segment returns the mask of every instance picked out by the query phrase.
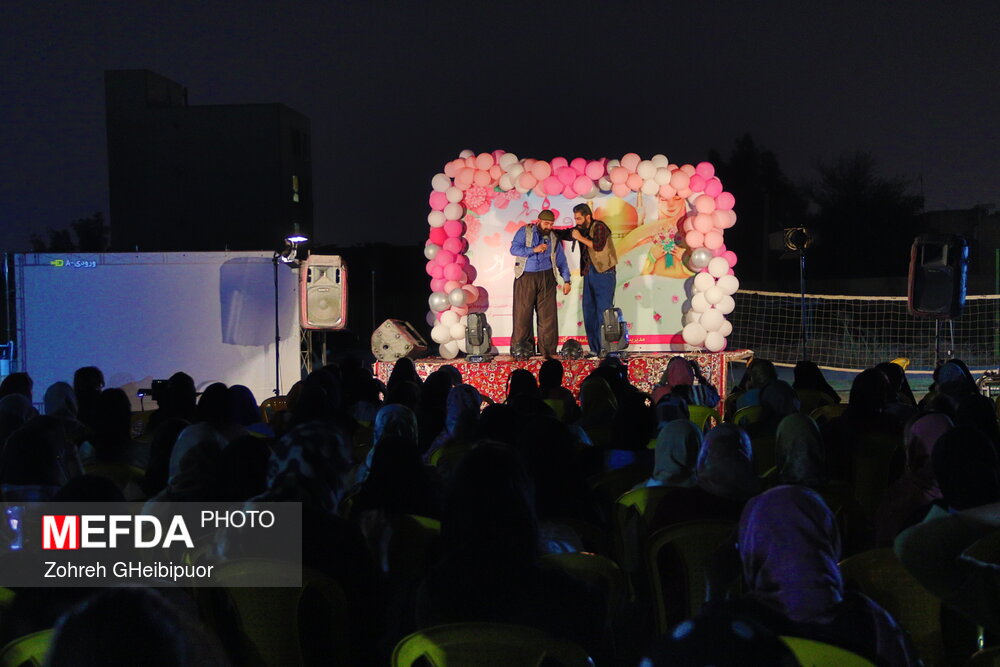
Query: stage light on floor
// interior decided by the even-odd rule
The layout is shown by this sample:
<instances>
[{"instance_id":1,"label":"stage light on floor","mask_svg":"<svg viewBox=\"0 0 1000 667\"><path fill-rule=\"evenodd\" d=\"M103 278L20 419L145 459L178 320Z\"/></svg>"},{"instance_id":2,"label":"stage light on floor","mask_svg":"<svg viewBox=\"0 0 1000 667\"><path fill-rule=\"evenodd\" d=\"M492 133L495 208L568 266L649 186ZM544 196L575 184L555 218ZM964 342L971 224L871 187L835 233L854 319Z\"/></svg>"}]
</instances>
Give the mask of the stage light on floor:
<instances>
[{"instance_id":1,"label":"stage light on floor","mask_svg":"<svg viewBox=\"0 0 1000 667\"><path fill-rule=\"evenodd\" d=\"M620 308L609 308L604 311L602 317L601 334L602 348L600 356L621 356L622 352L628 348L629 342L628 328Z\"/></svg>"},{"instance_id":2,"label":"stage light on floor","mask_svg":"<svg viewBox=\"0 0 1000 667\"><path fill-rule=\"evenodd\" d=\"M572 360L580 359L584 357L583 349L579 341L571 338L566 341L563 345L560 354L563 359Z\"/></svg>"},{"instance_id":3,"label":"stage light on floor","mask_svg":"<svg viewBox=\"0 0 1000 667\"><path fill-rule=\"evenodd\" d=\"M466 360L471 363L489 362L493 357L492 352L492 331L484 313L471 313L467 316L466 335Z\"/></svg>"}]
</instances>

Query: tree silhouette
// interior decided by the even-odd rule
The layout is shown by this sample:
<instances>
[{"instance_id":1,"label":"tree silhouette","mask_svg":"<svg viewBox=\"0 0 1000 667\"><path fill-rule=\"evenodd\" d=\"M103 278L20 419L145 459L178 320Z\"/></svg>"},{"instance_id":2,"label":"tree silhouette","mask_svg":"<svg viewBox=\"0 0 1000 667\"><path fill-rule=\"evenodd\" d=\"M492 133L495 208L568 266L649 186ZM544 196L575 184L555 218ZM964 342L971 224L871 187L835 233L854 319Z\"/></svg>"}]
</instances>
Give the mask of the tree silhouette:
<instances>
[{"instance_id":1,"label":"tree silhouette","mask_svg":"<svg viewBox=\"0 0 1000 667\"><path fill-rule=\"evenodd\" d=\"M78 219L71 224L69 229L47 229L48 241L37 234L32 234L30 240L33 252L45 253L72 252L103 252L109 249L108 243L109 229L101 212L96 212L90 216Z\"/></svg>"}]
</instances>

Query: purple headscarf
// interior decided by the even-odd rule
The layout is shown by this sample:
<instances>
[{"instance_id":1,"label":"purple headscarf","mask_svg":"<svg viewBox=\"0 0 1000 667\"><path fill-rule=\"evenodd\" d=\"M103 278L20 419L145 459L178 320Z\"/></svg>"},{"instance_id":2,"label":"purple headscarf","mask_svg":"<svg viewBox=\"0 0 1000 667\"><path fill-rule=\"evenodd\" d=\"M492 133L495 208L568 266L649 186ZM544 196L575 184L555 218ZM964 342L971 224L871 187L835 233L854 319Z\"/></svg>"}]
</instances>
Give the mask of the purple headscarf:
<instances>
[{"instance_id":1,"label":"purple headscarf","mask_svg":"<svg viewBox=\"0 0 1000 667\"><path fill-rule=\"evenodd\" d=\"M818 494L807 487L786 485L776 487L748 501L741 516L738 530L739 550L745 580L751 589L750 595L761 603L793 621L807 623L828 623L834 618L836 606L843 600L843 584L838 564L841 552L840 539L832 513Z\"/></svg>"}]
</instances>

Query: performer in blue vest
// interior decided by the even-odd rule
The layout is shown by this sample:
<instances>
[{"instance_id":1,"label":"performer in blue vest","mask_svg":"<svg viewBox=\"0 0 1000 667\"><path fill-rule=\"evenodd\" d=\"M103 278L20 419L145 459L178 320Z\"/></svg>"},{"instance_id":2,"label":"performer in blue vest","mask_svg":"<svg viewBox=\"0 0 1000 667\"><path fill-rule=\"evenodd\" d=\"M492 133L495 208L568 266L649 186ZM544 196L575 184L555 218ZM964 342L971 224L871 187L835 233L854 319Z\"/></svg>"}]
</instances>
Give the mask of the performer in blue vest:
<instances>
[{"instance_id":1,"label":"performer in blue vest","mask_svg":"<svg viewBox=\"0 0 1000 667\"><path fill-rule=\"evenodd\" d=\"M563 295L570 292L570 272L561 242L552 231L555 217L552 211L542 210L534 224L526 225L516 232L512 241L510 251L515 257L513 300L513 329L511 339L511 350L520 345L534 350L533 331L533 316L537 312L538 324L538 349L544 357L556 356L558 341L558 322L555 295L557 285L561 279Z\"/></svg>"}]
</instances>

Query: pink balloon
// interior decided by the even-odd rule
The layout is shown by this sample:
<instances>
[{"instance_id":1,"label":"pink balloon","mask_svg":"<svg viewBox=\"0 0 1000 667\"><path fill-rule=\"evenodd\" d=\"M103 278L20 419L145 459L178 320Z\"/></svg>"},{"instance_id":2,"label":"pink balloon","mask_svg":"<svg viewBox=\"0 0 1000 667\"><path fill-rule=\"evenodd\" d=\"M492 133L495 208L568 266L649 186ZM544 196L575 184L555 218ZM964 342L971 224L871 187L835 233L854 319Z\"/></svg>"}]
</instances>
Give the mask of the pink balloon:
<instances>
[{"instance_id":1,"label":"pink balloon","mask_svg":"<svg viewBox=\"0 0 1000 667\"><path fill-rule=\"evenodd\" d=\"M449 293L455 289L458 289L462 287L462 285L459 281L455 280L447 280L444 287L444 292ZM444 268L447 274L448 267Z\"/></svg>"},{"instance_id":2,"label":"pink balloon","mask_svg":"<svg viewBox=\"0 0 1000 667\"><path fill-rule=\"evenodd\" d=\"M476 167L481 170L488 170L494 165L494 161L493 156L487 153L480 153L476 158Z\"/></svg>"},{"instance_id":3,"label":"pink balloon","mask_svg":"<svg viewBox=\"0 0 1000 667\"><path fill-rule=\"evenodd\" d=\"M426 265L425 268L426 273L433 278L434 270L434 266L438 266L434 260L429 260Z\"/></svg>"},{"instance_id":4,"label":"pink balloon","mask_svg":"<svg viewBox=\"0 0 1000 667\"><path fill-rule=\"evenodd\" d=\"M711 179L715 174L715 169L711 162L704 161L697 164L695 168L696 173L701 176L706 180Z\"/></svg>"},{"instance_id":5,"label":"pink balloon","mask_svg":"<svg viewBox=\"0 0 1000 667\"><path fill-rule=\"evenodd\" d=\"M525 189L529 190L533 188L537 185L537 179L532 173L524 172L518 178L518 185Z\"/></svg>"},{"instance_id":6,"label":"pink balloon","mask_svg":"<svg viewBox=\"0 0 1000 667\"><path fill-rule=\"evenodd\" d=\"M544 180L544 187L547 194L554 194L561 193L564 187L562 181L557 176L553 175Z\"/></svg>"},{"instance_id":7,"label":"pink balloon","mask_svg":"<svg viewBox=\"0 0 1000 667\"><path fill-rule=\"evenodd\" d=\"M696 230L685 233L685 242L688 247L692 249L696 249L702 247L704 243L704 235Z\"/></svg>"},{"instance_id":8,"label":"pink balloon","mask_svg":"<svg viewBox=\"0 0 1000 667\"><path fill-rule=\"evenodd\" d=\"M448 238L460 237L464 232L464 223L459 220L448 220L442 228L445 233Z\"/></svg>"},{"instance_id":9,"label":"pink balloon","mask_svg":"<svg viewBox=\"0 0 1000 667\"><path fill-rule=\"evenodd\" d=\"M609 171L609 180L614 184L625 184L629 176L628 170L624 167L620 166L616 166Z\"/></svg>"},{"instance_id":10,"label":"pink balloon","mask_svg":"<svg viewBox=\"0 0 1000 667\"><path fill-rule=\"evenodd\" d=\"M694 165L686 164L680 167L680 170L686 173L689 177L694 175L696 173Z\"/></svg>"},{"instance_id":11,"label":"pink balloon","mask_svg":"<svg viewBox=\"0 0 1000 667\"><path fill-rule=\"evenodd\" d=\"M719 229L724 229L728 228L729 215L727 211L717 209L711 213L714 226Z\"/></svg>"},{"instance_id":12,"label":"pink balloon","mask_svg":"<svg viewBox=\"0 0 1000 667\"><path fill-rule=\"evenodd\" d=\"M536 180L543 181L552 174L552 168L548 162L541 160L534 163L529 170L532 176L534 176Z\"/></svg>"},{"instance_id":13,"label":"pink balloon","mask_svg":"<svg viewBox=\"0 0 1000 667\"><path fill-rule=\"evenodd\" d=\"M723 237L722 233L713 230L705 234L704 241L705 247L711 250L719 249L723 242Z\"/></svg>"},{"instance_id":14,"label":"pink balloon","mask_svg":"<svg viewBox=\"0 0 1000 667\"><path fill-rule=\"evenodd\" d=\"M703 234L707 234L713 231L714 227L714 219L709 215L702 213L698 213L694 220L694 229Z\"/></svg>"},{"instance_id":15,"label":"pink balloon","mask_svg":"<svg viewBox=\"0 0 1000 667\"><path fill-rule=\"evenodd\" d=\"M446 240L442 247L446 250L453 253L458 254L462 253L464 249L464 239L457 237L451 237Z\"/></svg>"},{"instance_id":16,"label":"pink balloon","mask_svg":"<svg viewBox=\"0 0 1000 667\"><path fill-rule=\"evenodd\" d=\"M692 195L692 190L688 187L683 188L679 189L677 193L679 197L686 199Z\"/></svg>"},{"instance_id":17,"label":"pink balloon","mask_svg":"<svg viewBox=\"0 0 1000 667\"><path fill-rule=\"evenodd\" d=\"M616 197L621 198L625 198L631 191L625 183L617 183L612 186L612 192Z\"/></svg>"},{"instance_id":18,"label":"pink balloon","mask_svg":"<svg viewBox=\"0 0 1000 667\"><path fill-rule=\"evenodd\" d=\"M448 236L442 226L437 228L431 228L429 232L429 240L437 245L443 245L444 241L447 240Z\"/></svg>"},{"instance_id":19,"label":"pink balloon","mask_svg":"<svg viewBox=\"0 0 1000 667\"><path fill-rule=\"evenodd\" d=\"M444 266L444 277L450 281L468 281L462 268L455 263L451 263Z\"/></svg>"},{"instance_id":20,"label":"pink balloon","mask_svg":"<svg viewBox=\"0 0 1000 667\"><path fill-rule=\"evenodd\" d=\"M442 211L449 202L445 193L440 191L434 191L430 194L429 201L430 206L433 210Z\"/></svg>"},{"instance_id":21,"label":"pink balloon","mask_svg":"<svg viewBox=\"0 0 1000 667\"><path fill-rule=\"evenodd\" d=\"M714 177L707 180L704 191L708 196L716 197L723 191L723 187L719 179Z\"/></svg>"},{"instance_id":22,"label":"pink balloon","mask_svg":"<svg viewBox=\"0 0 1000 667\"><path fill-rule=\"evenodd\" d=\"M466 316L470 310L467 306L455 307L454 306L450 309L453 311L460 317Z\"/></svg>"},{"instance_id":23,"label":"pink balloon","mask_svg":"<svg viewBox=\"0 0 1000 667\"><path fill-rule=\"evenodd\" d=\"M577 176L575 170L568 166L566 166L556 169L555 173L560 182L564 185L572 184Z\"/></svg>"},{"instance_id":24,"label":"pink balloon","mask_svg":"<svg viewBox=\"0 0 1000 667\"><path fill-rule=\"evenodd\" d=\"M444 279L444 266L443 266L435 261L431 261L433 262L433 266L429 267L428 271L432 278L437 279Z\"/></svg>"},{"instance_id":25,"label":"pink balloon","mask_svg":"<svg viewBox=\"0 0 1000 667\"><path fill-rule=\"evenodd\" d=\"M569 199L573 199L578 196L576 191L574 188L573 183L565 186L562 193L565 198Z\"/></svg>"},{"instance_id":26,"label":"pink balloon","mask_svg":"<svg viewBox=\"0 0 1000 667\"><path fill-rule=\"evenodd\" d=\"M704 194L697 197L694 203L696 209L701 213L710 214L715 211L716 205L714 198ZM692 187L691 189L697 191L697 189Z\"/></svg>"},{"instance_id":27,"label":"pink balloon","mask_svg":"<svg viewBox=\"0 0 1000 667\"><path fill-rule=\"evenodd\" d=\"M598 161L590 161L586 166L584 172L587 177L594 181L599 180L604 174L604 165Z\"/></svg>"},{"instance_id":28,"label":"pink balloon","mask_svg":"<svg viewBox=\"0 0 1000 667\"><path fill-rule=\"evenodd\" d=\"M491 180L497 180L503 175L504 171L502 167L498 164L494 164L489 170L489 173Z\"/></svg>"},{"instance_id":29,"label":"pink balloon","mask_svg":"<svg viewBox=\"0 0 1000 667\"><path fill-rule=\"evenodd\" d=\"M545 181L538 181L534 188L533 192L538 195L544 196L548 194L553 194L548 192L544 185ZM554 178L552 175L548 178Z\"/></svg>"},{"instance_id":30,"label":"pink balloon","mask_svg":"<svg viewBox=\"0 0 1000 667\"><path fill-rule=\"evenodd\" d=\"M575 170L578 175L584 173L587 165L587 160L581 157L577 157L570 161L569 166Z\"/></svg>"},{"instance_id":31,"label":"pink balloon","mask_svg":"<svg viewBox=\"0 0 1000 667\"><path fill-rule=\"evenodd\" d=\"M685 217L681 225L682 231L686 233L694 230L694 226L693 224L694 220L693 216Z\"/></svg>"},{"instance_id":32,"label":"pink balloon","mask_svg":"<svg viewBox=\"0 0 1000 667\"><path fill-rule=\"evenodd\" d=\"M703 192L706 182L704 178L696 173L695 175L691 176L689 185L690 189L694 192Z\"/></svg>"},{"instance_id":33,"label":"pink balloon","mask_svg":"<svg viewBox=\"0 0 1000 667\"><path fill-rule=\"evenodd\" d=\"M553 171L557 171L560 167L564 167L568 166L568 160L563 157L556 157L551 160L551 164Z\"/></svg>"},{"instance_id":34,"label":"pink balloon","mask_svg":"<svg viewBox=\"0 0 1000 667\"><path fill-rule=\"evenodd\" d=\"M456 256L455 264L456 262L460 266L464 267L468 265L470 260L465 254L460 254Z\"/></svg>"},{"instance_id":35,"label":"pink balloon","mask_svg":"<svg viewBox=\"0 0 1000 667\"><path fill-rule=\"evenodd\" d=\"M467 284L461 288L466 292L466 305L472 305L476 302L479 297L479 290L476 286Z\"/></svg>"},{"instance_id":36,"label":"pink balloon","mask_svg":"<svg viewBox=\"0 0 1000 667\"><path fill-rule=\"evenodd\" d=\"M734 267L737 263L737 256L735 252L731 251L726 251L723 255L730 267Z\"/></svg>"},{"instance_id":37,"label":"pink balloon","mask_svg":"<svg viewBox=\"0 0 1000 667\"><path fill-rule=\"evenodd\" d=\"M639 155L635 153L628 153L621 158L620 164L631 172L635 172L641 159Z\"/></svg>"},{"instance_id":38,"label":"pink balloon","mask_svg":"<svg viewBox=\"0 0 1000 667\"><path fill-rule=\"evenodd\" d=\"M637 191L642 188L643 183L643 178L636 173L632 173L628 177L626 184L630 190Z\"/></svg>"},{"instance_id":39,"label":"pink balloon","mask_svg":"<svg viewBox=\"0 0 1000 667\"><path fill-rule=\"evenodd\" d=\"M488 169L487 171L481 170L476 170L474 174L474 178L473 180L474 184L481 187L485 187L489 185L491 181L491 179Z\"/></svg>"},{"instance_id":40,"label":"pink balloon","mask_svg":"<svg viewBox=\"0 0 1000 667\"><path fill-rule=\"evenodd\" d=\"M462 190L466 190L473 184L475 176L475 170L471 168L466 167L460 170L454 181L454 185Z\"/></svg>"},{"instance_id":41,"label":"pink balloon","mask_svg":"<svg viewBox=\"0 0 1000 667\"><path fill-rule=\"evenodd\" d=\"M504 155L507 152L499 149L492 151L491 155L493 159L495 164L499 164L500 157Z\"/></svg>"},{"instance_id":42,"label":"pink balloon","mask_svg":"<svg viewBox=\"0 0 1000 667\"><path fill-rule=\"evenodd\" d=\"M725 211L730 210L735 206L735 198L731 193L723 191L716 198L716 202L717 208Z\"/></svg>"},{"instance_id":43,"label":"pink balloon","mask_svg":"<svg viewBox=\"0 0 1000 667\"><path fill-rule=\"evenodd\" d=\"M446 281L443 277L441 278L433 278L430 282L431 291L436 292L445 291ZM439 267L441 270L443 273L443 267Z\"/></svg>"},{"instance_id":44,"label":"pink balloon","mask_svg":"<svg viewBox=\"0 0 1000 667\"><path fill-rule=\"evenodd\" d=\"M581 175L576 178L573 183L573 188L578 196L583 196L590 192L594 188L594 183L591 179L584 175Z\"/></svg>"},{"instance_id":45,"label":"pink balloon","mask_svg":"<svg viewBox=\"0 0 1000 667\"><path fill-rule=\"evenodd\" d=\"M457 161L453 160L446 163L444 169L444 173L450 178L454 178L457 174L460 167L465 165L463 161L461 165L457 164Z\"/></svg>"},{"instance_id":46,"label":"pink balloon","mask_svg":"<svg viewBox=\"0 0 1000 667\"><path fill-rule=\"evenodd\" d=\"M662 199L669 199L676 196L677 192L675 188L668 183L660 186L659 191L659 197Z\"/></svg>"},{"instance_id":47,"label":"pink balloon","mask_svg":"<svg viewBox=\"0 0 1000 667\"><path fill-rule=\"evenodd\" d=\"M455 259L455 254L446 250L442 249L438 253L435 258L436 262L443 267L448 265L454 263Z\"/></svg>"},{"instance_id":48,"label":"pink balloon","mask_svg":"<svg viewBox=\"0 0 1000 667\"><path fill-rule=\"evenodd\" d=\"M689 176L681 170L677 170L671 173L669 184L677 190L680 191L688 187L690 182Z\"/></svg>"}]
</instances>

